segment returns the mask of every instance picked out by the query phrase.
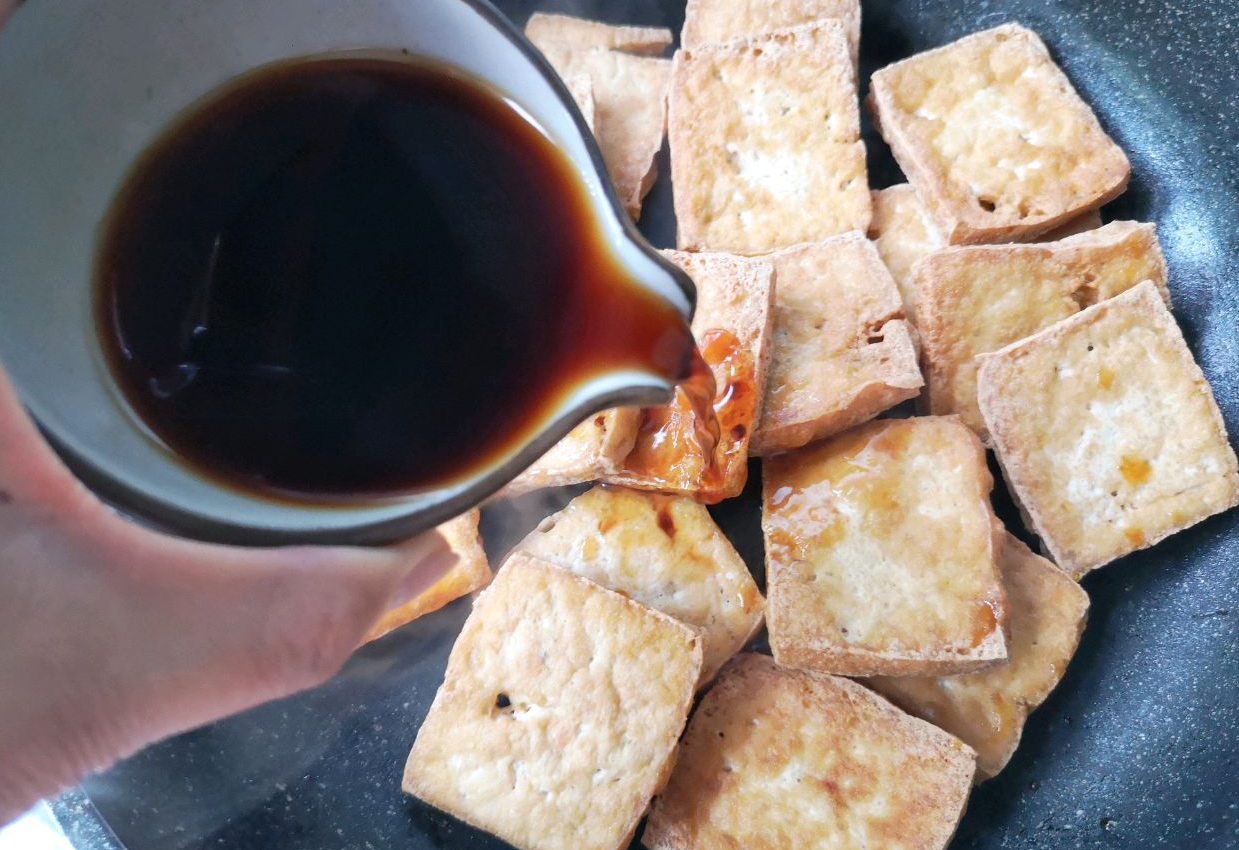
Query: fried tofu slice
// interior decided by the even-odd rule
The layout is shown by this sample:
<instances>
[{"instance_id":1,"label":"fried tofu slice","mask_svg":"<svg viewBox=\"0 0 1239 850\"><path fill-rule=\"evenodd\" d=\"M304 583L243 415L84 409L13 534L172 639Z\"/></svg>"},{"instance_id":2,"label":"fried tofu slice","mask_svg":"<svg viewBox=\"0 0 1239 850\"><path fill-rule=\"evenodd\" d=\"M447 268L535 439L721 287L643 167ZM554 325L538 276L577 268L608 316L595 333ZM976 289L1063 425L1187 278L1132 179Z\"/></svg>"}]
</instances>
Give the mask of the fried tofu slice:
<instances>
[{"instance_id":1,"label":"fried tofu slice","mask_svg":"<svg viewBox=\"0 0 1239 850\"><path fill-rule=\"evenodd\" d=\"M976 357L1033 334L1094 303L1116 295L1149 278L1154 281L1168 302L1167 270L1153 224L1118 222L1053 243L1018 245L952 247L928 256L915 267L914 284L918 293L916 325L920 334L927 387L925 397L929 412L936 414L956 413L987 442L988 438L976 401Z\"/></svg>"},{"instance_id":2,"label":"fried tofu slice","mask_svg":"<svg viewBox=\"0 0 1239 850\"><path fill-rule=\"evenodd\" d=\"M1100 210L1094 209L1080 215L1057 227L1040 235L1033 241L1040 242L1053 242L1098 229L1103 226Z\"/></svg>"},{"instance_id":3,"label":"fried tofu slice","mask_svg":"<svg viewBox=\"0 0 1239 850\"><path fill-rule=\"evenodd\" d=\"M625 25L617 25L560 14L536 12L530 17L525 28L526 37L536 45L558 42L569 43L581 48L600 48L620 51L638 55L660 57L673 42L673 34L668 28Z\"/></svg>"},{"instance_id":4,"label":"fried tofu slice","mask_svg":"<svg viewBox=\"0 0 1239 850\"><path fill-rule=\"evenodd\" d=\"M905 183L872 192L873 215L868 234L874 241L879 254L898 286L909 322L914 321L917 304L917 293L913 278L913 267L923 258L947 246L947 242L928 209L910 184ZM1075 217L1065 224L1036 238L1038 242L1054 241L1102 227L1101 215L1096 209Z\"/></svg>"},{"instance_id":5,"label":"fried tofu slice","mask_svg":"<svg viewBox=\"0 0 1239 850\"><path fill-rule=\"evenodd\" d=\"M1211 389L1189 350L1159 288L1149 280L1109 300L1101 302L1026 339L979 358L978 402L1009 486L1055 563L1077 578L1124 555L1146 547L1239 503L1239 473L1235 455Z\"/></svg>"},{"instance_id":6,"label":"fried tofu slice","mask_svg":"<svg viewBox=\"0 0 1239 850\"><path fill-rule=\"evenodd\" d=\"M834 850L942 850L952 837L969 796L975 756L965 744L927 723L907 715L863 687L845 679L781 667L766 656L745 653L729 664L694 714L667 790L656 801L641 840L649 850L785 850L792 848L830 848Z\"/></svg>"},{"instance_id":7,"label":"fried tofu slice","mask_svg":"<svg viewBox=\"0 0 1239 850\"><path fill-rule=\"evenodd\" d=\"M676 55L670 103L669 129L678 247L689 251L710 250L753 254L868 227L871 215L864 146L860 140L856 85L844 26L839 20L824 20L751 39L678 51Z\"/></svg>"},{"instance_id":8,"label":"fried tofu slice","mask_svg":"<svg viewBox=\"0 0 1239 850\"><path fill-rule=\"evenodd\" d=\"M952 416L873 421L832 439L763 460L763 526L767 564L767 623L773 656L781 664L849 676L898 675L941 675L978 670L1006 659L1007 606L997 562L1003 539L989 502L992 483L983 448L973 433Z\"/></svg>"},{"instance_id":9,"label":"fried tofu slice","mask_svg":"<svg viewBox=\"0 0 1239 850\"><path fill-rule=\"evenodd\" d=\"M651 798L667 780L700 673L703 642L695 629L580 577L519 552L499 570L489 588L479 596L450 655L444 681L417 736L404 771L403 790L524 850L619 850L626 847Z\"/></svg>"},{"instance_id":10,"label":"fried tofu slice","mask_svg":"<svg viewBox=\"0 0 1239 850\"><path fill-rule=\"evenodd\" d=\"M565 80L566 85L585 121L586 125L591 132L595 132L597 120L597 112L596 101L594 97L592 81L587 74L577 74Z\"/></svg>"},{"instance_id":11,"label":"fried tofu slice","mask_svg":"<svg viewBox=\"0 0 1239 850\"><path fill-rule=\"evenodd\" d=\"M603 476L605 482L634 488L690 496L709 504L739 495L747 479L747 459L752 430L759 420L770 355L775 279L774 266L768 261L718 253L694 254L670 251L665 255L689 274L697 286L697 304L691 327L706 364L712 369L717 390L714 406L720 429L720 439L714 454L723 479L716 487L705 480L706 461L696 434L692 409L683 391L678 389L672 405L644 410L635 443L619 473Z\"/></svg>"},{"instance_id":12,"label":"fried tofu slice","mask_svg":"<svg viewBox=\"0 0 1239 850\"><path fill-rule=\"evenodd\" d=\"M603 411L578 425L565 437L497 493L495 498L513 498L539 489L588 483L622 471L626 459L633 448L642 419L641 408L623 407Z\"/></svg>"},{"instance_id":13,"label":"fried tofu slice","mask_svg":"<svg viewBox=\"0 0 1239 850\"><path fill-rule=\"evenodd\" d=\"M917 293L912 274L914 266L923 258L946 246L946 241L926 206L922 202L914 187L907 183L872 192L873 215L868 234L873 240L880 257L890 272L899 290L908 319L914 321L917 301Z\"/></svg>"},{"instance_id":14,"label":"fried tofu slice","mask_svg":"<svg viewBox=\"0 0 1239 850\"><path fill-rule=\"evenodd\" d=\"M713 520L705 506L689 498L667 496L610 487L597 487L574 499L564 509L546 519L516 547L702 630L705 651L700 685L712 680L720 668L754 636L763 621L764 601L743 560Z\"/></svg>"},{"instance_id":15,"label":"fried tofu slice","mask_svg":"<svg viewBox=\"0 0 1239 850\"><path fill-rule=\"evenodd\" d=\"M373 640L422 616L430 613L465 595L484 587L491 580L491 572L479 531L480 511L475 509L436 527L458 559L449 571L428 588L412 599L384 614L367 635L365 641Z\"/></svg>"},{"instance_id":16,"label":"fried tofu slice","mask_svg":"<svg viewBox=\"0 0 1239 850\"><path fill-rule=\"evenodd\" d=\"M942 48L931 50L885 67L872 75L869 103L882 136L951 244L1028 240L1114 198L1125 189L1130 171L1126 155L1107 135L1035 33L1014 23L970 35Z\"/></svg>"},{"instance_id":17,"label":"fried tofu slice","mask_svg":"<svg viewBox=\"0 0 1239 850\"><path fill-rule=\"evenodd\" d=\"M866 680L867 684L909 713L933 723L968 744L977 752L977 781L993 778L1006 766L1018 746L1027 716L1043 702L1060 681L1078 645L1086 623L1089 606L1088 595L1070 576L1033 552L1013 536L1007 535L1003 548L1002 573L1011 613L1008 663L975 673L944 677L883 677Z\"/></svg>"},{"instance_id":18,"label":"fried tofu slice","mask_svg":"<svg viewBox=\"0 0 1239 850\"><path fill-rule=\"evenodd\" d=\"M661 148L667 125L667 95L671 73L671 60L640 56L574 41L539 35L526 33L562 78L569 81L581 75L589 76L595 107L594 133L621 202L631 218L639 219L643 200L657 177L656 156Z\"/></svg>"},{"instance_id":19,"label":"fried tofu slice","mask_svg":"<svg viewBox=\"0 0 1239 850\"><path fill-rule=\"evenodd\" d=\"M803 244L764 255L776 267L775 312L772 352L760 422L749 451L757 456L799 447L813 440L832 435L871 418L902 401L916 396L924 384L918 364L916 347L904 319L900 294L872 244L858 231L814 243Z\"/></svg>"},{"instance_id":20,"label":"fried tofu slice","mask_svg":"<svg viewBox=\"0 0 1239 850\"><path fill-rule=\"evenodd\" d=\"M749 38L793 26L806 24L825 19L837 19L843 24L849 45L849 51L854 63L857 59L860 36L861 8L859 0L782 0L776 3L765 0L688 0L681 37L682 47L688 48Z\"/></svg>"}]
</instances>

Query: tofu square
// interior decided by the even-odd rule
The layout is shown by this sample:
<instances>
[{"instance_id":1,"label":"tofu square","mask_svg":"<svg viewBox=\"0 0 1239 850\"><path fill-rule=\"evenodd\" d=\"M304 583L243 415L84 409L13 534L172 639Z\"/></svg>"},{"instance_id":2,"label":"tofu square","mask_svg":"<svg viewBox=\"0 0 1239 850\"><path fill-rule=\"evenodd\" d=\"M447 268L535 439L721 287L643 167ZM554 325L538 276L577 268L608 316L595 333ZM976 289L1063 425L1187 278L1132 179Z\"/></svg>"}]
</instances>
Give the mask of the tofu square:
<instances>
[{"instance_id":1,"label":"tofu square","mask_svg":"<svg viewBox=\"0 0 1239 850\"><path fill-rule=\"evenodd\" d=\"M744 561L713 520L705 506L690 498L666 496L614 487L597 487L574 499L562 510L546 519L516 547L702 630L705 651L700 685L711 681L721 667L751 639L763 623L764 601Z\"/></svg>"},{"instance_id":2,"label":"tofu square","mask_svg":"<svg viewBox=\"0 0 1239 850\"><path fill-rule=\"evenodd\" d=\"M433 584L412 599L384 614L372 628L365 640L373 640L424 615L428 614L467 594L484 587L491 580L491 571L479 532L480 510L474 509L436 527L458 559L451 569Z\"/></svg>"},{"instance_id":3,"label":"tofu square","mask_svg":"<svg viewBox=\"0 0 1239 850\"><path fill-rule=\"evenodd\" d=\"M880 69L872 75L869 104L881 133L951 244L1027 240L1112 199L1125 189L1130 171L1126 155L1109 137L1035 33L1015 23L976 33Z\"/></svg>"},{"instance_id":4,"label":"tofu square","mask_svg":"<svg viewBox=\"0 0 1239 850\"><path fill-rule=\"evenodd\" d=\"M499 491L496 498L513 498L539 489L588 483L621 471L626 458L634 446L641 421L641 408L625 407L602 411L578 425L540 458Z\"/></svg>"},{"instance_id":5,"label":"tofu square","mask_svg":"<svg viewBox=\"0 0 1239 850\"><path fill-rule=\"evenodd\" d=\"M743 654L729 664L694 714L668 787L655 804L641 840L649 850L788 850L792 848L830 848L836 850L942 850L953 835L968 798L974 770L974 754L965 744L927 723L908 716L862 686L845 679L781 667L765 655Z\"/></svg>"},{"instance_id":6,"label":"tofu square","mask_svg":"<svg viewBox=\"0 0 1239 850\"><path fill-rule=\"evenodd\" d=\"M980 358L977 389L980 408L1007 480L1033 528L1055 563L1077 578L1124 555L1149 546L1239 502L1239 471L1217 404L1157 286L1151 280L1074 315L1033 336Z\"/></svg>"},{"instance_id":7,"label":"tofu square","mask_svg":"<svg viewBox=\"0 0 1239 850\"><path fill-rule=\"evenodd\" d=\"M868 233L895 281L902 296L907 319L914 323L917 306L917 294L912 271L921 259L947 246L946 239L913 186L905 183L872 192L873 216ZM1101 215L1097 210L1091 210L1036 238L1035 242L1050 242L1102 227Z\"/></svg>"},{"instance_id":8,"label":"tofu square","mask_svg":"<svg viewBox=\"0 0 1239 850\"><path fill-rule=\"evenodd\" d=\"M964 741L977 752L977 781L995 777L1007 764L1017 748L1027 716L1043 702L1060 681L1078 645L1086 623L1089 606L1088 595L1069 575L1033 552L1013 536L1007 535L1002 554L1002 573L1011 613L1008 663L979 672L947 677L887 677L868 679L866 683L905 711L932 723Z\"/></svg>"},{"instance_id":9,"label":"tofu square","mask_svg":"<svg viewBox=\"0 0 1239 850\"><path fill-rule=\"evenodd\" d=\"M691 627L524 553L517 553L500 569L490 587L480 595L452 651L444 680L420 729L405 768L403 790L524 850L619 850L626 847L651 798L667 779L700 673L702 653L700 636Z\"/></svg>"},{"instance_id":10,"label":"tofu square","mask_svg":"<svg viewBox=\"0 0 1239 850\"><path fill-rule=\"evenodd\" d=\"M918 293L916 326L920 332L927 387L925 397L930 414L956 413L987 442L988 438L976 400L976 357L1029 336L1097 302L1124 291L1147 279L1152 279L1168 302L1167 269L1153 224L1116 222L1054 243L1018 245L952 247L930 255L917 265L913 280Z\"/></svg>"},{"instance_id":11,"label":"tofu square","mask_svg":"<svg viewBox=\"0 0 1239 850\"><path fill-rule=\"evenodd\" d=\"M843 23L828 19L747 40L682 50L676 54L670 102L669 130L678 248L692 251L711 250L753 254L867 227L871 216L864 146L860 139L856 84Z\"/></svg>"},{"instance_id":12,"label":"tofu square","mask_svg":"<svg viewBox=\"0 0 1239 850\"><path fill-rule=\"evenodd\" d=\"M1003 538L989 501L992 483L983 448L973 433L952 416L875 421L806 448L763 459L763 526L767 564L767 621L771 650L780 664L842 675L938 675L973 671L1006 660L1007 605L997 564Z\"/></svg>"},{"instance_id":13,"label":"tofu square","mask_svg":"<svg viewBox=\"0 0 1239 850\"><path fill-rule=\"evenodd\" d=\"M917 293L913 278L913 268L919 260L948 245L927 207L921 201L914 187L906 183L872 192L873 215L868 233L898 287L908 319L915 322Z\"/></svg>"},{"instance_id":14,"label":"tofu square","mask_svg":"<svg viewBox=\"0 0 1239 850\"><path fill-rule=\"evenodd\" d=\"M761 418L749 452L760 455L796 448L861 423L902 401L917 396L924 383L918 363L916 346L905 322L900 294L872 244L859 231L784 249L762 256L774 264L776 277L772 351Z\"/></svg>"},{"instance_id":15,"label":"tofu square","mask_svg":"<svg viewBox=\"0 0 1239 850\"><path fill-rule=\"evenodd\" d=\"M859 0L781 0L775 3L768 0L688 0L681 40L683 48L694 48L714 43L723 43L757 36L793 26L811 23L823 19L838 19L844 26L852 59L856 62L860 37L861 8Z\"/></svg>"},{"instance_id":16,"label":"tofu square","mask_svg":"<svg viewBox=\"0 0 1239 850\"><path fill-rule=\"evenodd\" d=\"M671 60L637 55L592 45L593 39L574 40L557 37L555 28L536 28L527 34L562 78L580 90L581 84L573 80L582 75L589 77L594 105L593 131L622 205L633 219L639 219L643 200L657 177L656 156L661 149L667 126L667 95L671 74Z\"/></svg>"},{"instance_id":17,"label":"tofu square","mask_svg":"<svg viewBox=\"0 0 1239 850\"><path fill-rule=\"evenodd\" d=\"M599 48L615 50L638 55L661 57L673 42L673 34L668 28L627 25L618 25L561 14L536 12L529 19L525 27L525 36L536 45L558 42L568 43L580 48Z\"/></svg>"},{"instance_id":18,"label":"tofu square","mask_svg":"<svg viewBox=\"0 0 1239 850\"><path fill-rule=\"evenodd\" d=\"M720 487L707 487L703 477L706 461L695 435L693 413L685 395L678 389L671 405L644 409L635 442L620 472L602 477L605 483L688 496L711 504L740 494L747 479L748 449L753 429L759 420L770 356L774 293L774 266L767 261L720 253L692 253L669 251L665 255L690 275L697 287L697 304L691 327L705 361L712 369L717 389L714 409L720 425L720 441L714 453L724 478Z\"/></svg>"}]
</instances>

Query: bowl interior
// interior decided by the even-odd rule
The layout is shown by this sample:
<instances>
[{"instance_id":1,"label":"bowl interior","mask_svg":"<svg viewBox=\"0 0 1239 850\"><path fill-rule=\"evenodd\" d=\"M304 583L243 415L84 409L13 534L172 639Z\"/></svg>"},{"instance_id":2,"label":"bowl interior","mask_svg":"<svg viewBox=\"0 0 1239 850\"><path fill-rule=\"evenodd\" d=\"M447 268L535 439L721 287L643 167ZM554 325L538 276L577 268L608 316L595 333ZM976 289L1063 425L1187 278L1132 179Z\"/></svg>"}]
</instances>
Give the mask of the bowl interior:
<instances>
[{"instance_id":1,"label":"bowl interior","mask_svg":"<svg viewBox=\"0 0 1239 850\"><path fill-rule=\"evenodd\" d=\"M400 520L421 515L423 528L465 506L480 489L517 470L534 448L448 488L363 504L312 506L267 500L198 476L144 430L121 398L102 359L90 314L91 272L99 223L130 164L180 110L233 77L279 59L346 50L406 51L454 64L497 87L553 137L577 164L617 254L634 272L688 312L686 295L632 234L599 175L595 147L583 139L579 117L556 82L528 57L511 28L488 7L458 0L351 0L346 4L325 0L222 0L207 5L188 0L145 0L117 5L99 0L74 0L25 9L0 36L0 114L7 116L0 180L7 198L0 206L0 252L6 267L0 282L0 358L22 397L47 434L86 480L123 508L194 535L247 541L335 539L361 527L389 526L388 536L419 530ZM642 400L665 392L665 386L643 374L609 374L579 389L546 424L548 443L605 400Z\"/></svg>"}]
</instances>

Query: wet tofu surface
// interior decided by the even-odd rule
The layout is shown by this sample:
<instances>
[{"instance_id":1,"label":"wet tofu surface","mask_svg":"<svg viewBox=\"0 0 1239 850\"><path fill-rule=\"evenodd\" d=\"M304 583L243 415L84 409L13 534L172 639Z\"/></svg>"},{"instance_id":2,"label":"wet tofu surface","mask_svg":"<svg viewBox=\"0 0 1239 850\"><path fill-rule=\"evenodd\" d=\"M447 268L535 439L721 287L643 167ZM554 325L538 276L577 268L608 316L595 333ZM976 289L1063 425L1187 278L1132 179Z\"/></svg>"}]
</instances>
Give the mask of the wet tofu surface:
<instances>
[{"instance_id":1,"label":"wet tofu surface","mask_svg":"<svg viewBox=\"0 0 1239 850\"><path fill-rule=\"evenodd\" d=\"M996 564L1001 542L988 499L992 484L980 442L954 417L876 421L803 449L763 460L763 523L767 562L767 621L773 655L780 663L844 675L910 675L971 671L1005 659L1006 602Z\"/></svg>"},{"instance_id":2,"label":"wet tofu surface","mask_svg":"<svg viewBox=\"0 0 1239 850\"><path fill-rule=\"evenodd\" d=\"M749 443L760 414L770 357L771 335L774 310L775 270L767 260L720 253L689 253L669 250L665 255L690 275L697 287L697 305L691 327L705 362L712 370L716 386L714 408L719 427L719 442L715 449L716 464L722 475L721 484L708 486L703 477L706 459L696 435L692 407L682 390L678 390L670 406L643 409L635 441L619 472L602 477L606 483L693 497L711 504L740 494L747 479Z\"/></svg>"},{"instance_id":3,"label":"wet tofu surface","mask_svg":"<svg viewBox=\"0 0 1239 850\"><path fill-rule=\"evenodd\" d=\"M977 752L978 780L990 779L1003 769L1017 748L1027 715L1044 701L1063 676L1077 646L1087 618L1089 602L1086 592L1069 576L1008 533L1003 547L1002 573L1010 611L1009 662L975 673L944 677L890 677L867 679L866 683L904 709L960 738Z\"/></svg>"}]
</instances>

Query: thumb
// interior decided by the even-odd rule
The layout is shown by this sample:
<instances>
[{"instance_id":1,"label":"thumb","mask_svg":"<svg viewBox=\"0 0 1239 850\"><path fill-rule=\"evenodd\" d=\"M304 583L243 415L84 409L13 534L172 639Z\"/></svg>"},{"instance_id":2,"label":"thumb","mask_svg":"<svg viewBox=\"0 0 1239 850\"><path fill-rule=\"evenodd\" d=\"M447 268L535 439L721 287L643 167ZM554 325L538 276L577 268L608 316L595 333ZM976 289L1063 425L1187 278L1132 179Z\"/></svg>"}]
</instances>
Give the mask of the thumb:
<instances>
[{"instance_id":1,"label":"thumb","mask_svg":"<svg viewBox=\"0 0 1239 850\"><path fill-rule=\"evenodd\" d=\"M316 548L250 549L202 544L156 534L93 507L90 511L66 510L26 517L23 533L10 535L0 569L20 592L17 599L0 596L0 632L7 649L0 657L0 677L13 687L0 688L0 747L11 775L0 781L0 819L154 741L321 682L336 671L387 607L400 601L404 588L430 583L455 560L442 537L433 532L388 549ZM8 513L27 511L25 501L8 505Z\"/></svg>"},{"instance_id":2,"label":"thumb","mask_svg":"<svg viewBox=\"0 0 1239 850\"><path fill-rule=\"evenodd\" d=\"M201 544L154 534L118 520L118 530L98 541L104 556L126 562L113 594L113 622L100 624L107 658L97 658L93 668L108 679L99 685L117 697L106 729L97 730L101 750L87 770L97 768L158 739L320 683L335 673L385 611L407 598L408 589L427 586L450 568L456 559L439 533L430 532L394 547L378 549L295 547L263 550Z\"/></svg>"}]
</instances>

